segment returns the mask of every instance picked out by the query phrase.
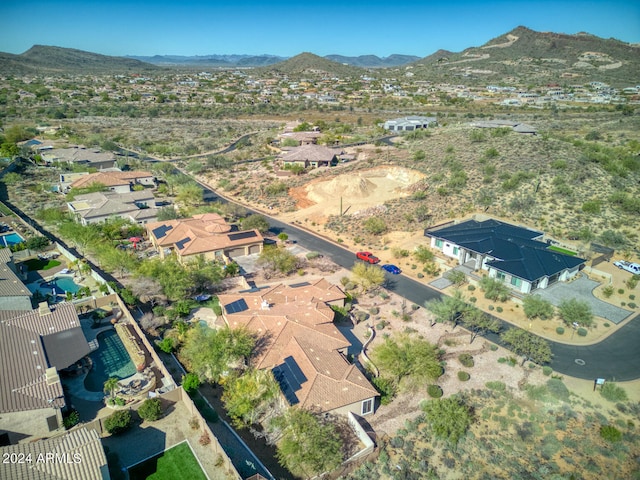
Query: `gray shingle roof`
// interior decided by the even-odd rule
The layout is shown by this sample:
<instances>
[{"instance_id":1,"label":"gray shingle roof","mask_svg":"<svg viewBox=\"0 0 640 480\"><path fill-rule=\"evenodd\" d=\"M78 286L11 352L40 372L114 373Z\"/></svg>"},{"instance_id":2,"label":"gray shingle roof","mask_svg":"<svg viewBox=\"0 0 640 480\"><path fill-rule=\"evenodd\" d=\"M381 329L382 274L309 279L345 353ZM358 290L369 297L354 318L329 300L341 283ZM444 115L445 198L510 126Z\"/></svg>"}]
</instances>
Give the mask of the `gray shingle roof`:
<instances>
[{"instance_id":1,"label":"gray shingle roof","mask_svg":"<svg viewBox=\"0 0 640 480\"><path fill-rule=\"evenodd\" d=\"M82 427L73 430L62 435L35 442L18 444L0 448L0 454L23 454L23 458L31 459L23 463L11 462L2 466L1 478L25 480L96 480L109 478L106 456L98 434L95 430Z\"/></svg>"},{"instance_id":2,"label":"gray shingle roof","mask_svg":"<svg viewBox=\"0 0 640 480\"><path fill-rule=\"evenodd\" d=\"M491 219L481 222L470 220L457 224L439 229L425 230L425 235L440 238L473 252L491 256L497 260L486 263L491 267L529 281L534 281L545 276L552 276L566 269L571 269L587 261L581 258L560 253L548 249L549 245L536 239L541 237L544 233L538 231L512 225Z\"/></svg>"}]
</instances>

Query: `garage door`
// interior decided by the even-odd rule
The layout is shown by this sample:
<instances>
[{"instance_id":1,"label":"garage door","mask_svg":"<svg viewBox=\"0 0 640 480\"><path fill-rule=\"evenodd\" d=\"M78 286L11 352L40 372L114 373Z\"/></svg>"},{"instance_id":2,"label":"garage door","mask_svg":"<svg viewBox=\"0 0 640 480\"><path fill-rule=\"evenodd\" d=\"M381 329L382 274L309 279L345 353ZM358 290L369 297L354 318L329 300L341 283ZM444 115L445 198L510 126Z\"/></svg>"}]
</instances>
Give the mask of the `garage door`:
<instances>
[{"instance_id":1,"label":"garage door","mask_svg":"<svg viewBox=\"0 0 640 480\"><path fill-rule=\"evenodd\" d=\"M260 245L252 245L251 247L250 245L249 252L251 254L255 254L260 253Z\"/></svg>"},{"instance_id":2,"label":"garage door","mask_svg":"<svg viewBox=\"0 0 640 480\"><path fill-rule=\"evenodd\" d=\"M242 248L238 248L232 249L226 252L227 256L230 256L228 257L232 258L245 255L245 250L243 246Z\"/></svg>"}]
</instances>

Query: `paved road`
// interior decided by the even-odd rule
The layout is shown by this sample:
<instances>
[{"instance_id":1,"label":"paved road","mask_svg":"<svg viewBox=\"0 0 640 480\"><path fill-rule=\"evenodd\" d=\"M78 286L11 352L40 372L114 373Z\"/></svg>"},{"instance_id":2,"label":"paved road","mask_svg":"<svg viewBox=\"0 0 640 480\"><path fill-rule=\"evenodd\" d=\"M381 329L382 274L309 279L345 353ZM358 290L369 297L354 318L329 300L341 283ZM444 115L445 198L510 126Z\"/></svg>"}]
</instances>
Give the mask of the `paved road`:
<instances>
[{"instance_id":1,"label":"paved road","mask_svg":"<svg viewBox=\"0 0 640 480\"><path fill-rule=\"evenodd\" d=\"M550 341L553 357L550 366L559 373L583 379L605 378L609 380L628 381L640 378L640 313L604 341L588 346L576 346ZM298 242L310 250L319 252L329 257L336 263L346 269L351 269L355 261L354 253L305 230L269 217L269 221L273 231L277 233L283 232L287 234L290 240ZM388 282L386 288L419 305L423 305L425 301L441 297L442 293L403 275L393 276L387 274ZM498 335L489 334L485 337L498 344L502 344ZM216 193L208 185L198 182L207 190ZM508 324L499 319L506 329ZM221 202L228 200L218 196Z\"/></svg>"},{"instance_id":2,"label":"paved road","mask_svg":"<svg viewBox=\"0 0 640 480\"><path fill-rule=\"evenodd\" d=\"M577 346L554 342L550 342L554 357L550 365L556 372L583 379L605 378L609 380L626 381L640 378L640 315L636 315L629 323L603 341L591 346ZM350 269L356 260L354 253L331 242L294 226L269 218L273 231L286 233L290 240L294 240L310 250L321 252L346 269ZM423 305L425 301L441 297L442 293L403 275L387 275L388 282L386 288L419 305ZM502 344L498 335L490 335L486 337L495 343ZM505 328L510 324L503 322Z\"/></svg>"}]
</instances>

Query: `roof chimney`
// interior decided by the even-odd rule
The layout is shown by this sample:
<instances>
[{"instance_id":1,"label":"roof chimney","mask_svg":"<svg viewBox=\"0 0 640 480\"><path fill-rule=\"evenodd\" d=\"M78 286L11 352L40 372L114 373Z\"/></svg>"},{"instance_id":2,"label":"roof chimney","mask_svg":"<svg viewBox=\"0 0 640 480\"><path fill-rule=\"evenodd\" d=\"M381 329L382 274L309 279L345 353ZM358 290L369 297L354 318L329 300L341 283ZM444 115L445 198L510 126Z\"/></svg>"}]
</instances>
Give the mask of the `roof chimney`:
<instances>
[{"instance_id":1,"label":"roof chimney","mask_svg":"<svg viewBox=\"0 0 640 480\"><path fill-rule=\"evenodd\" d=\"M58 375L57 371L55 367L51 367L46 369L46 377L47 385L49 386L60 382L60 379Z\"/></svg>"},{"instance_id":2,"label":"roof chimney","mask_svg":"<svg viewBox=\"0 0 640 480\"><path fill-rule=\"evenodd\" d=\"M44 302L40 302L39 304L38 311L41 317L49 314L51 314L51 310L47 302L46 301Z\"/></svg>"}]
</instances>

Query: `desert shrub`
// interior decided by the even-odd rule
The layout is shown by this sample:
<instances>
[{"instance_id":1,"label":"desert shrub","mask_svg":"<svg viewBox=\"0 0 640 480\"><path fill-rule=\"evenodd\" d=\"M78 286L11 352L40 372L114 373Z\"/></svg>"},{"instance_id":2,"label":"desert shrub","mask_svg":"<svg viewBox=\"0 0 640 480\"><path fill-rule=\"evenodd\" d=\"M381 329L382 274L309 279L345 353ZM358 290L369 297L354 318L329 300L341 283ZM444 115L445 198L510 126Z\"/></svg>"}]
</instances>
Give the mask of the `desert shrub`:
<instances>
[{"instance_id":1,"label":"desert shrub","mask_svg":"<svg viewBox=\"0 0 640 480\"><path fill-rule=\"evenodd\" d=\"M359 323L360 323L367 320L369 318L369 314L363 311L357 311L354 316L358 324Z\"/></svg>"},{"instance_id":2,"label":"desert shrub","mask_svg":"<svg viewBox=\"0 0 640 480\"><path fill-rule=\"evenodd\" d=\"M161 350L166 353L171 353L175 351L175 346L174 339L170 337L165 337L164 339L157 344L160 349Z\"/></svg>"},{"instance_id":3,"label":"desert shrub","mask_svg":"<svg viewBox=\"0 0 640 480\"><path fill-rule=\"evenodd\" d=\"M306 258L309 260L311 260L320 257L320 253L315 251L311 251L306 254Z\"/></svg>"},{"instance_id":4,"label":"desert shrub","mask_svg":"<svg viewBox=\"0 0 640 480\"><path fill-rule=\"evenodd\" d=\"M191 372L183 375L182 380L182 385L184 389L187 393L191 393L198 389L201 383L199 378L197 374Z\"/></svg>"},{"instance_id":5,"label":"desert shrub","mask_svg":"<svg viewBox=\"0 0 640 480\"><path fill-rule=\"evenodd\" d=\"M577 333L579 336L583 336L583 337L587 335L588 331L584 328L578 328Z\"/></svg>"},{"instance_id":6,"label":"desert shrub","mask_svg":"<svg viewBox=\"0 0 640 480\"><path fill-rule=\"evenodd\" d=\"M500 306L499 305L496 309L496 310L498 313L502 313L503 312L503 308Z\"/></svg>"},{"instance_id":7,"label":"desert shrub","mask_svg":"<svg viewBox=\"0 0 640 480\"><path fill-rule=\"evenodd\" d=\"M199 439L199 443L201 446L205 446L210 444L211 440L208 434L209 433L204 432L200 437Z\"/></svg>"},{"instance_id":8,"label":"desert shrub","mask_svg":"<svg viewBox=\"0 0 640 480\"><path fill-rule=\"evenodd\" d=\"M506 391L506 385L504 382L498 381L488 381L490 382L486 382L485 386L491 390L502 392Z\"/></svg>"},{"instance_id":9,"label":"desert shrub","mask_svg":"<svg viewBox=\"0 0 640 480\"><path fill-rule=\"evenodd\" d=\"M472 355L468 353L463 353L458 356L458 359L462 365L468 368L470 368L474 366L474 360Z\"/></svg>"},{"instance_id":10,"label":"desert shrub","mask_svg":"<svg viewBox=\"0 0 640 480\"><path fill-rule=\"evenodd\" d=\"M543 366L542 369L542 371L545 376L549 376L552 372L553 371L551 367L547 366Z\"/></svg>"},{"instance_id":11,"label":"desert shrub","mask_svg":"<svg viewBox=\"0 0 640 480\"><path fill-rule=\"evenodd\" d=\"M609 298L613 295L614 291L614 290L613 286L609 285L602 289L602 293L605 298Z\"/></svg>"},{"instance_id":12,"label":"desert shrub","mask_svg":"<svg viewBox=\"0 0 640 480\"><path fill-rule=\"evenodd\" d=\"M475 303L477 302L477 298L475 297L470 297L469 300L470 303Z\"/></svg>"},{"instance_id":13,"label":"desert shrub","mask_svg":"<svg viewBox=\"0 0 640 480\"><path fill-rule=\"evenodd\" d=\"M69 429L76 425L80 422L80 418L79 414L76 410L72 410L70 413L63 418L63 425L65 429Z\"/></svg>"},{"instance_id":14,"label":"desert shrub","mask_svg":"<svg viewBox=\"0 0 640 480\"><path fill-rule=\"evenodd\" d=\"M371 234L375 235L379 235L383 233L387 230L387 226L385 221L381 218L375 217L370 217L364 222L363 227L365 231Z\"/></svg>"},{"instance_id":15,"label":"desert shrub","mask_svg":"<svg viewBox=\"0 0 640 480\"><path fill-rule=\"evenodd\" d=\"M369 313L372 315L376 315L378 314L380 310L379 307L375 306L374 306L369 309Z\"/></svg>"},{"instance_id":16,"label":"desert shrub","mask_svg":"<svg viewBox=\"0 0 640 480\"><path fill-rule=\"evenodd\" d=\"M468 381L470 378L470 374L464 371L459 371L457 374L459 380L462 381Z\"/></svg>"},{"instance_id":17,"label":"desert shrub","mask_svg":"<svg viewBox=\"0 0 640 480\"><path fill-rule=\"evenodd\" d=\"M628 397L626 391L622 388L617 385L613 382L606 382L602 387L600 391L601 395L606 399L612 402L618 402L627 401Z\"/></svg>"},{"instance_id":18,"label":"desert shrub","mask_svg":"<svg viewBox=\"0 0 640 480\"><path fill-rule=\"evenodd\" d=\"M569 390L563 382L558 378L550 378L546 384L550 394L559 400L568 401L570 394Z\"/></svg>"},{"instance_id":19,"label":"desert shrub","mask_svg":"<svg viewBox=\"0 0 640 480\"><path fill-rule=\"evenodd\" d=\"M489 311L491 311L495 310L495 307L493 305L489 305L488 308Z\"/></svg>"},{"instance_id":20,"label":"desert shrub","mask_svg":"<svg viewBox=\"0 0 640 480\"><path fill-rule=\"evenodd\" d=\"M132 425L132 418L130 410L119 410L115 412L104 421L104 426L108 433L115 435L122 433L129 429Z\"/></svg>"},{"instance_id":21,"label":"desert shrub","mask_svg":"<svg viewBox=\"0 0 640 480\"><path fill-rule=\"evenodd\" d=\"M138 413L141 418L146 421L155 421L161 418L163 412L161 403L160 399L156 398L150 398L145 400L138 410Z\"/></svg>"},{"instance_id":22,"label":"desert shrub","mask_svg":"<svg viewBox=\"0 0 640 480\"><path fill-rule=\"evenodd\" d=\"M395 383L391 380L383 377L375 377L371 379L371 382L380 394L380 401L382 405L390 404L397 392L397 387Z\"/></svg>"},{"instance_id":23,"label":"desert shrub","mask_svg":"<svg viewBox=\"0 0 640 480\"><path fill-rule=\"evenodd\" d=\"M490 345L490 350L493 351L497 351L499 347L497 345L493 344Z\"/></svg>"},{"instance_id":24,"label":"desert shrub","mask_svg":"<svg viewBox=\"0 0 640 480\"><path fill-rule=\"evenodd\" d=\"M564 334L565 330L563 327L557 327L556 329L556 333L560 335Z\"/></svg>"},{"instance_id":25,"label":"desert shrub","mask_svg":"<svg viewBox=\"0 0 640 480\"><path fill-rule=\"evenodd\" d=\"M622 437L622 433L615 427L610 425L604 425L600 427L600 436L605 440L611 442L616 442L620 441Z\"/></svg>"},{"instance_id":26,"label":"desert shrub","mask_svg":"<svg viewBox=\"0 0 640 480\"><path fill-rule=\"evenodd\" d=\"M442 389L439 385L432 384L428 386L427 391L428 395L432 398L438 398L442 397L443 393Z\"/></svg>"},{"instance_id":27,"label":"desert shrub","mask_svg":"<svg viewBox=\"0 0 640 480\"><path fill-rule=\"evenodd\" d=\"M475 291L476 289L477 288L473 285L470 285L467 287L468 291Z\"/></svg>"},{"instance_id":28,"label":"desert shrub","mask_svg":"<svg viewBox=\"0 0 640 480\"><path fill-rule=\"evenodd\" d=\"M629 308L634 309L638 306L633 302L629 302L627 305Z\"/></svg>"},{"instance_id":29,"label":"desert shrub","mask_svg":"<svg viewBox=\"0 0 640 480\"><path fill-rule=\"evenodd\" d=\"M197 417L195 416L194 416L189 419L189 425L192 430L196 430L199 429L200 425L200 423Z\"/></svg>"}]
</instances>

